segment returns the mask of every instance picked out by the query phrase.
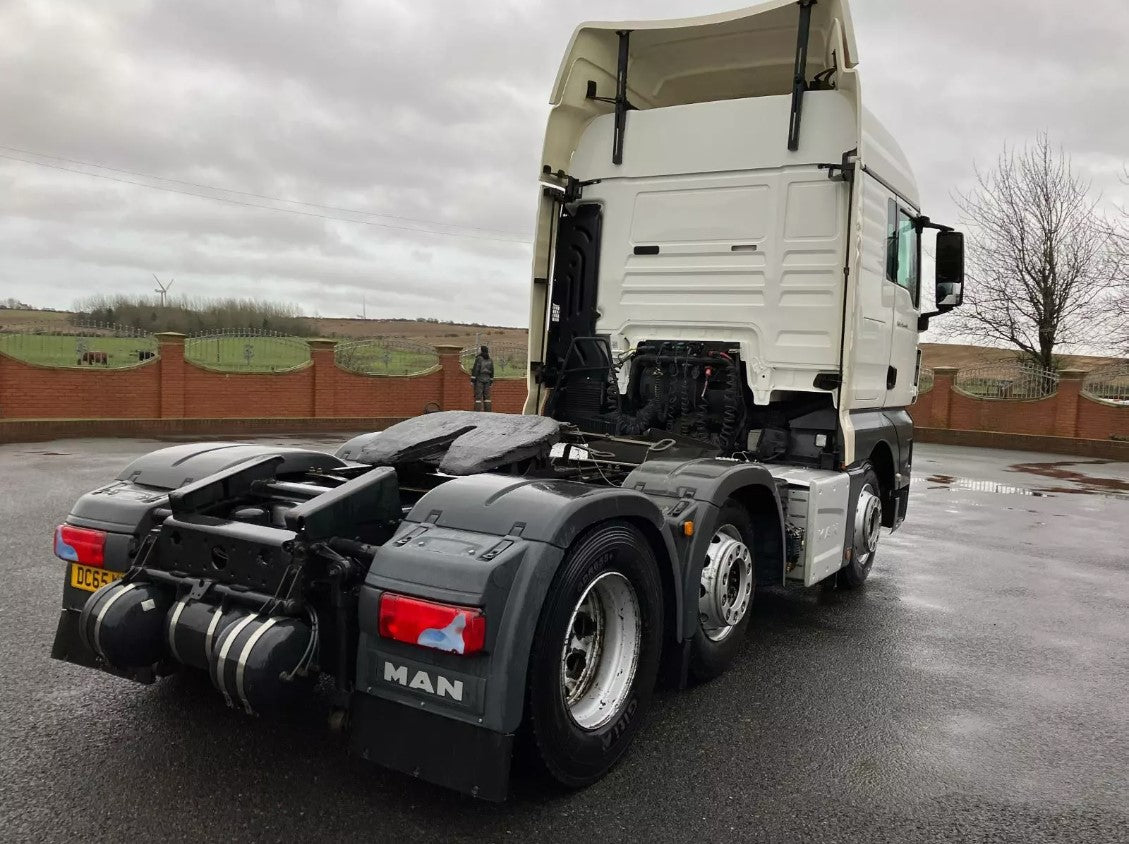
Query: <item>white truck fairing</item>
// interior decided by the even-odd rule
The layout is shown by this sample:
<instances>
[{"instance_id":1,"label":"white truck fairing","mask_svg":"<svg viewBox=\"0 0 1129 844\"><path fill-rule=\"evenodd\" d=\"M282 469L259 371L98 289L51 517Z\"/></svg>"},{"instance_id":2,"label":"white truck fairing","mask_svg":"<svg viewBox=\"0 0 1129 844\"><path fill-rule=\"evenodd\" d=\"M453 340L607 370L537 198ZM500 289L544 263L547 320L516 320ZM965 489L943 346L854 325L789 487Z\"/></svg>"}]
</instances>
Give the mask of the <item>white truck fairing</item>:
<instances>
[{"instance_id":1,"label":"white truck fairing","mask_svg":"<svg viewBox=\"0 0 1129 844\"><path fill-rule=\"evenodd\" d=\"M790 97L780 95L685 105L628 113L629 152L619 168L610 163L612 116L593 119L573 156L570 173L583 181L600 180L584 190L584 200L604 205L597 332L609 335L613 350L627 350L639 341L657 339L719 340L739 344L756 404L768 404L773 390L810 390L816 374L838 368L842 306L842 277L847 187L812 165L794 166L792 156L803 162L837 161L855 142L853 103L840 91L813 92L805 104L805 129L798 154L788 153L782 133L762 129L787 126ZM634 254L637 247L658 247L658 254Z\"/></svg>"},{"instance_id":2,"label":"white truck fairing","mask_svg":"<svg viewBox=\"0 0 1129 844\"><path fill-rule=\"evenodd\" d=\"M816 374L842 370L842 399L836 390L846 463L854 460L851 409L903 407L913 401L918 305L912 292L885 281L888 203L893 198L915 215L919 204L913 175L894 139L862 105L853 30L845 1L822 2L811 6L805 77L830 79L829 90L809 90L803 95L802 128L794 151L788 145L800 6L793 0L775 0L726 14L659 22L588 23L576 29L554 86L542 165L584 182L583 201L602 205L604 233L600 259L597 331L622 352L649 338L739 342L755 403L768 405L775 393L812 391ZM541 360L545 338L556 202L542 197L535 242L530 322L530 360ZM600 99L615 94L620 32L630 32L626 74L627 110L621 164L613 163L614 104ZM841 163L847 152L862 174L855 189L818 166ZM526 412L536 412L543 397L532 375ZM635 255L637 246L658 247L658 254Z\"/></svg>"}]
</instances>

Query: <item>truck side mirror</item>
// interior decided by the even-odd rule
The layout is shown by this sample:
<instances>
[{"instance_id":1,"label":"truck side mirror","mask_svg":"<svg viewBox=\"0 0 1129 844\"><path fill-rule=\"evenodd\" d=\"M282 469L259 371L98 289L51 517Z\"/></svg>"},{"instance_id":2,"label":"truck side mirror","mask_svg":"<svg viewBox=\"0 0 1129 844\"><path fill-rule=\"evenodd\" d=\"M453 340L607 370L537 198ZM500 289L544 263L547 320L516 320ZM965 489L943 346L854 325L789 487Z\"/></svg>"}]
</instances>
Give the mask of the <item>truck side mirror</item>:
<instances>
[{"instance_id":1,"label":"truck side mirror","mask_svg":"<svg viewBox=\"0 0 1129 844\"><path fill-rule=\"evenodd\" d=\"M937 235L935 248L936 254L936 306L939 312L948 311L961 305L963 301L964 272L964 236L962 232L954 231L940 231Z\"/></svg>"}]
</instances>

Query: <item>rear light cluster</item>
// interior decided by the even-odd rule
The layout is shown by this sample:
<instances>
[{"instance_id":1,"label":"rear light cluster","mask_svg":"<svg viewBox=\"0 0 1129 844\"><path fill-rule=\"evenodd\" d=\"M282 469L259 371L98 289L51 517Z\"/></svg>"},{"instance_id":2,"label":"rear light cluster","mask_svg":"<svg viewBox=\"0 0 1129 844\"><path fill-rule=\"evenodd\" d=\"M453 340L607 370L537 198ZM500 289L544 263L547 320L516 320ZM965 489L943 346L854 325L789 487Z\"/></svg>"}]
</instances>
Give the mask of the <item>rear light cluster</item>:
<instances>
[{"instance_id":1,"label":"rear light cluster","mask_svg":"<svg viewBox=\"0 0 1129 844\"><path fill-rule=\"evenodd\" d=\"M62 560L100 567L104 566L104 553L106 534L100 531L63 524L56 528L54 540L54 553Z\"/></svg>"},{"instance_id":2,"label":"rear light cluster","mask_svg":"<svg viewBox=\"0 0 1129 844\"><path fill-rule=\"evenodd\" d=\"M381 597L379 612L379 631L381 636L397 641L460 654L472 654L482 650L485 642L486 620L482 610L475 608L440 604L392 593L384 593Z\"/></svg>"}]
</instances>

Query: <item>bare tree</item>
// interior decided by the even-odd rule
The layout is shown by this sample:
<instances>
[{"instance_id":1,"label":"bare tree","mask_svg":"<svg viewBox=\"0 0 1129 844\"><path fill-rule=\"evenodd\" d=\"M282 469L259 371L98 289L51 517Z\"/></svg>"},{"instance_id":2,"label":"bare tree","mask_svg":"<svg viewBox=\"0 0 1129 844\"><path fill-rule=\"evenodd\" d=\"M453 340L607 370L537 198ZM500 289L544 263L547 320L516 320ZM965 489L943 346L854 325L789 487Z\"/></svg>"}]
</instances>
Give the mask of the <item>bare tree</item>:
<instances>
[{"instance_id":1,"label":"bare tree","mask_svg":"<svg viewBox=\"0 0 1129 844\"><path fill-rule=\"evenodd\" d=\"M1129 275L1123 271L1119 283L1112 292L1109 302L1110 326L1111 324L1110 337L1112 346L1121 356L1129 358ZM1121 248L1124 262L1122 266L1129 266L1129 230L1119 234Z\"/></svg>"},{"instance_id":2,"label":"bare tree","mask_svg":"<svg viewBox=\"0 0 1129 844\"><path fill-rule=\"evenodd\" d=\"M1042 133L1021 149L1006 147L990 172L977 171L977 186L955 197L969 228L968 269L965 304L949 328L954 333L992 344L1003 342L1018 349L1022 357L1044 368L1054 368L1054 353L1062 345L1108 348L1108 332L1097 327L1108 322L1108 303L1117 278L1119 260L1108 222L1099 212L1088 183L1074 174L1070 159Z\"/></svg>"},{"instance_id":3,"label":"bare tree","mask_svg":"<svg viewBox=\"0 0 1129 844\"><path fill-rule=\"evenodd\" d=\"M1129 209L1121 209L1120 217L1113 222L1111 233L1111 241L1119 259L1117 282L1110 296L1109 304L1111 339L1118 352L1125 357L1129 357ZM1124 184L1129 185L1129 167L1125 167L1120 179Z\"/></svg>"}]
</instances>

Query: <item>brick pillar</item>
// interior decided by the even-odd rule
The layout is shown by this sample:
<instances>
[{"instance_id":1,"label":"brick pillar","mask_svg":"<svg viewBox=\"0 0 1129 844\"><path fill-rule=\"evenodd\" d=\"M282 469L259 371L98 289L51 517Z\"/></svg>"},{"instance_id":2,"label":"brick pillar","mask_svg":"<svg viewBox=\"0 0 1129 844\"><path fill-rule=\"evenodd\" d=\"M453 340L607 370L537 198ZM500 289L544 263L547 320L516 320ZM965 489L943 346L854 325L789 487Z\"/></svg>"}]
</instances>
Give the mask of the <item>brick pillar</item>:
<instances>
[{"instance_id":1,"label":"brick pillar","mask_svg":"<svg viewBox=\"0 0 1129 844\"><path fill-rule=\"evenodd\" d=\"M950 427L950 413L953 384L958 369L954 367L934 367L934 379L933 396L931 410L930 426L935 428L946 429Z\"/></svg>"},{"instance_id":2,"label":"brick pillar","mask_svg":"<svg viewBox=\"0 0 1129 844\"><path fill-rule=\"evenodd\" d=\"M181 419L185 417L184 389L185 373L185 335L177 332L161 332L156 334L160 358L160 418L174 418Z\"/></svg>"},{"instance_id":3,"label":"brick pillar","mask_svg":"<svg viewBox=\"0 0 1129 844\"><path fill-rule=\"evenodd\" d=\"M454 345L436 345L435 349L439 357L442 379L441 383L440 404L442 410L468 410L473 408L473 388L468 375L462 371L459 354L463 347Z\"/></svg>"},{"instance_id":4,"label":"brick pillar","mask_svg":"<svg viewBox=\"0 0 1129 844\"><path fill-rule=\"evenodd\" d=\"M313 368L313 399L311 416L316 417L336 417L335 387L336 377L335 348L338 340L317 338L308 340Z\"/></svg>"},{"instance_id":5,"label":"brick pillar","mask_svg":"<svg viewBox=\"0 0 1129 844\"><path fill-rule=\"evenodd\" d=\"M1055 400L1056 401L1053 434L1057 436L1074 438L1077 434L1077 424L1078 410L1082 381L1086 374L1085 370L1069 369L1060 371L1058 388Z\"/></svg>"}]
</instances>

